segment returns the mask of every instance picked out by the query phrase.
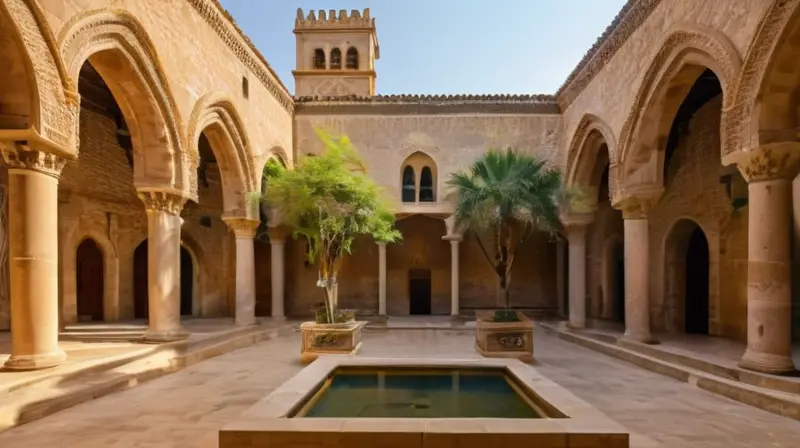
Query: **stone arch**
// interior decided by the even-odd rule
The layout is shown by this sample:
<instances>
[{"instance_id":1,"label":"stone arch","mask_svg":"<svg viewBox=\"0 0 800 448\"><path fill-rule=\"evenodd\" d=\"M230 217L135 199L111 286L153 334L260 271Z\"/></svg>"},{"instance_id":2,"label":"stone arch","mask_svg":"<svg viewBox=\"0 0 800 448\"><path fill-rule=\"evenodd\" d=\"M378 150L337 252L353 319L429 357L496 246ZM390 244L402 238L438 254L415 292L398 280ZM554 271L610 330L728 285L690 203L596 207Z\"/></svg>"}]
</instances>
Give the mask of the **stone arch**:
<instances>
[{"instance_id":1,"label":"stone arch","mask_svg":"<svg viewBox=\"0 0 800 448\"><path fill-rule=\"evenodd\" d=\"M267 156L267 160L274 159L278 160L283 166L287 168L291 168L290 160L286 152L282 147L278 146L274 146L268 151Z\"/></svg>"},{"instance_id":2,"label":"stone arch","mask_svg":"<svg viewBox=\"0 0 800 448\"><path fill-rule=\"evenodd\" d=\"M77 150L77 118L79 111L79 99L76 88L65 69L57 48L56 41L40 7L35 0L9 0L0 3L0 51L11 63L4 68L9 70L14 82L3 82L0 88L0 99L5 117L0 119L0 137L9 140L27 140L54 152L71 155ZM34 53L36 57L31 57L28 53Z\"/></svg>"},{"instance_id":3,"label":"stone arch","mask_svg":"<svg viewBox=\"0 0 800 448\"><path fill-rule=\"evenodd\" d=\"M91 239L96 243L103 255L104 273L104 283L103 306L104 321L114 321L119 319L120 315L119 290L119 261L116 248L101 229L88 225L79 224L64 237L62 245L62 252L65 256L61 257L62 293L62 318L65 323L77 323L77 294L76 273L77 265L76 260L78 248L84 240Z\"/></svg>"},{"instance_id":4,"label":"stone arch","mask_svg":"<svg viewBox=\"0 0 800 448\"><path fill-rule=\"evenodd\" d=\"M707 278L708 284L707 299L708 333L714 333L718 319L717 310L719 310L719 284L716 273L719 262L718 242L714 235L707 231L707 226L695 218L688 216L679 216L668 226L661 242L661 251L663 264L659 270L662 277L664 294L662 308L665 314L664 322L668 331L684 332L686 301L686 257L692 235L695 231L701 232L706 242L708 254Z\"/></svg>"},{"instance_id":5,"label":"stone arch","mask_svg":"<svg viewBox=\"0 0 800 448\"><path fill-rule=\"evenodd\" d=\"M68 73L72 79L78 79L80 68L88 60L104 79L120 107L130 130L134 149L134 184L140 189L159 189L173 191L193 199L197 197L196 173L197 157L184 151L184 139L180 131L180 117L155 48L140 23L129 13L122 11L91 10L78 15L63 26L59 35L60 49Z\"/></svg>"},{"instance_id":6,"label":"stone arch","mask_svg":"<svg viewBox=\"0 0 800 448\"><path fill-rule=\"evenodd\" d=\"M710 69L718 77L723 93L723 111L729 109L732 102L732 93L741 71L741 59L736 49L726 36L714 30L694 25L684 25L671 33L664 41L644 76L630 113L620 133L619 145L614 162L618 167L614 183L615 197L625 197L619 190L623 185L634 184L663 185L664 147L675 115L694 82L705 69ZM725 146L726 135L721 133L722 146ZM724 122L720 129L726 129Z\"/></svg>"},{"instance_id":7,"label":"stone arch","mask_svg":"<svg viewBox=\"0 0 800 448\"><path fill-rule=\"evenodd\" d=\"M402 187L404 180L404 173L407 167L411 168L415 177L415 202L437 202L438 194L439 175L437 162L431 156L424 152L420 151L413 151L405 157L400 167L398 174L398 185ZM425 200L422 199L423 192L423 188L430 188L434 191L428 192L431 196L427 196ZM427 199L432 197L432 201ZM424 186L423 181L426 181ZM423 173L427 170L427 173Z\"/></svg>"},{"instance_id":8,"label":"stone arch","mask_svg":"<svg viewBox=\"0 0 800 448\"><path fill-rule=\"evenodd\" d=\"M796 59L796 53L800 47L800 0L775 1L762 19L755 36L746 54L738 84L729 110L725 114L722 128L724 136L729 136L722 144L723 156L729 156L739 151L748 151L762 144L794 138L800 117L794 116L799 95L797 87L800 83L800 70L795 69L793 73L775 73L780 71L776 66L784 52L794 52L787 58ZM781 123L782 127L786 128L786 120L791 117L795 122L786 129L761 130L763 122L773 119ZM736 161L726 157L723 162L727 164ZM793 102L795 110L789 110ZM779 131L788 131L786 136ZM772 91L771 87L779 87Z\"/></svg>"},{"instance_id":9,"label":"stone arch","mask_svg":"<svg viewBox=\"0 0 800 448\"><path fill-rule=\"evenodd\" d=\"M585 114L579 123L574 133L569 147L565 182L568 187L580 186L589 188L593 191L588 192L593 200L597 201L597 192L602 181L603 169L613 161L616 145L613 132L609 126L598 117L592 114Z\"/></svg>"},{"instance_id":10,"label":"stone arch","mask_svg":"<svg viewBox=\"0 0 800 448\"><path fill-rule=\"evenodd\" d=\"M614 233L606 237L602 244L602 251L601 286L603 293L603 298L601 312L603 317L624 322L625 311L624 288L624 236L618 233Z\"/></svg>"},{"instance_id":11,"label":"stone arch","mask_svg":"<svg viewBox=\"0 0 800 448\"><path fill-rule=\"evenodd\" d=\"M231 100L221 95L212 93L204 96L197 102L190 117L187 138L192 155L199 158L198 143L201 133L205 133L218 161L223 185L223 206L226 214L243 214L246 209L246 195L257 188L253 169L254 165L249 139L239 116Z\"/></svg>"}]
</instances>

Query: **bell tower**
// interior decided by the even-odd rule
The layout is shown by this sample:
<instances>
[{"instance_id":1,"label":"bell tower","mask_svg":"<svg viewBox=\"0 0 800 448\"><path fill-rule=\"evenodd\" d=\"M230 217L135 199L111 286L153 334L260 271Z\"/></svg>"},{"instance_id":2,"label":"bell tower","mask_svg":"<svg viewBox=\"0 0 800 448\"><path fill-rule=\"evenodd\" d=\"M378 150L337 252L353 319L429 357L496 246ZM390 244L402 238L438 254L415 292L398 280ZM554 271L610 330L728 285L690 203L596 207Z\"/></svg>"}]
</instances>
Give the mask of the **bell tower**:
<instances>
[{"instance_id":1,"label":"bell tower","mask_svg":"<svg viewBox=\"0 0 800 448\"><path fill-rule=\"evenodd\" d=\"M302 9L298 8L294 31L296 38L296 68L293 72L295 80L295 95L299 97L308 96L373 96L375 92L375 60L379 59L379 47L374 18L371 18L369 7L362 12L353 9L349 14L345 11L310 11L306 17Z\"/></svg>"}]
</instances>

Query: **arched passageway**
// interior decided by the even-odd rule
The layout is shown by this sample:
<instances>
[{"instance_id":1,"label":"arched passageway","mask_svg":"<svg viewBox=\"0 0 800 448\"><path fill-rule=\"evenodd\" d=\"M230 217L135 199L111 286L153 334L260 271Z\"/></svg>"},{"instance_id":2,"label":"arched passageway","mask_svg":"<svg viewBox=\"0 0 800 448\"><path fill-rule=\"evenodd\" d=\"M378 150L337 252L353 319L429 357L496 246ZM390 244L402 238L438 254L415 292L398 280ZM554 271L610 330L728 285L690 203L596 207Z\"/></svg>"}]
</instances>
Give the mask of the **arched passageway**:
<instances>
[{"instance_id":1,"label":"arched passageway","mask_svg":"<svg viewBox=\"0 0 800 448\"><path fill-rule=\"evenodd\" d=\"M76 254L76 279L77 301L77 312L79 321L104 321L104 302L105 282L104 261L102 251L93 239L87 238L79 245Z\"/></svg>"},{"instance_id":2,"label":"arched passageway","mask_svg":"<svg viewBox=\"0 0 800 448\"><path fill-rule=\"evenodd\" d=\"M685 305L685 329L686 333L708 334L709 330L709 250L706 238L701 228L696 227L689 238L688 246L685 257L686 262Z\"/></svg>"},{"instance_id":3,"label":"arched passageway","mask_svg":"<svg viewBox=\"0 0 800 448\"><path fill-rule=\"evenodd\" d=\"M669 327L677 331L696 334L708 334L710 317L710 259L709 244L701 227L692 220L683 219L674 224L666 240L666 258L665 289L667 293L667 305L671 312L671 317L667 323Z\"/></svg>"},{"instance_id":4,"label":"arched passageway","mask_svg":"<svg viewBox=\"0 0 800 448\"><path fill-rule=\"evenodd\" d=\"M133 287L134 291L134 303L135 317L140 319L149 317L148 288L148 254L147 239L139 244L134 252L134 283ZM191 316L194 311L193 303L194 293L194 261L189 251L183 246L181 246L180 257L180 312L182 316Z\"/></svg>"}]
</instances>

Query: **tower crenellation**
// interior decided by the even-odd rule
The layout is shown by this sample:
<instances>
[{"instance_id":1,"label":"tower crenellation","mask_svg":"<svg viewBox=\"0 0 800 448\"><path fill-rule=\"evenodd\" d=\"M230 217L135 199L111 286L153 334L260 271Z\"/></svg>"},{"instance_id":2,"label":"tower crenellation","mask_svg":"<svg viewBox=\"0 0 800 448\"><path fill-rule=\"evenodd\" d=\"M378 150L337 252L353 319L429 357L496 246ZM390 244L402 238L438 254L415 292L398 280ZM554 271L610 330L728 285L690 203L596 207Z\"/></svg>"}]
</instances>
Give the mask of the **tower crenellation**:
<instances>
[{"instance_id":1,"label":"tower crenellation","mask_svg":"<svg viewBox=\"0 0 800 448\"><path fill-rule=\"evenodd\" d=\"M368 7L362 11L356 10L310 10L307 15L298 7L294 28L297 50L296 68L293 72L295 79L295 95L299 97L312 96L353 96L367 97L375 94L375 62L379 57L379 49L375 21Z\"/></svg>"},{"instance_id":2,"label":"tower crenellation","mask_svg":"<svg viewBox=\"0 0 800 448\"><path fill-rule=\"evenodd\" d=\"M374 20L370 14L370 9L366 8L362 11L353 9L349 13L343 9L337 11L332 9L327 11L323 10L314 11L310 10L306 16L302 8L298 8L295 24L295 29L342 28L374 28L375 24Z\"/></svg>"}]
</instances>

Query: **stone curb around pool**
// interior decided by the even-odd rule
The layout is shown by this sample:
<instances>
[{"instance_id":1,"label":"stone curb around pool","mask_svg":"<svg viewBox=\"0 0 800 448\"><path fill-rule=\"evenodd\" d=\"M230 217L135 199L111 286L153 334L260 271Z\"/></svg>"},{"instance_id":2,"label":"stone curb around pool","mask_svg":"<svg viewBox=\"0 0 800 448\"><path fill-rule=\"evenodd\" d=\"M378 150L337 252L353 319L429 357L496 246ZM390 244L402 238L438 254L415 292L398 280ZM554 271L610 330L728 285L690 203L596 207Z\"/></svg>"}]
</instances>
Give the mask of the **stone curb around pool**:
<instances>
[{"instance_id":1,"label":"stone curb around pool","mask_svg":"<svg viewBox=\"0 0 800 448\"><path fill-rule=\"evenodd\" d=\"M800 396L788 393L770 390L722 377L696 369L668 362L615 344L607 343L591 337L578 334L570 330L559 328L555 324L539 323L540 327L550 334L555 333L559 338L627 362L644 369L670 377L682 382L694 385L702 389L763 410L795 420L800 421Z\"/></svg>"},{"instance_id":2,"label":"stone curb around pool","mask_svg":"<svg viewBox=\"0 0 800 448\"><path fill-rule=\"evenodd\" d=\"M187 341L180 341L159 345L157 350L150 351L143 356L135 356L127 363L119 365L109 370L100 370L96 367L90 368L86 373L75 372L65 375L69 378L64 380L64 389L59 391L53 387L41 390L25 391L26 396L15 402L10 396L7 403L0 406L0 432L53 414L57 412L112 393L134 387L147 381L178 371L202 361L212 358L271 339L292 334L291 324L278 327L262 328L255 326L218 336L213 336L192 344Z\"/></svg>"}]
</instances>

